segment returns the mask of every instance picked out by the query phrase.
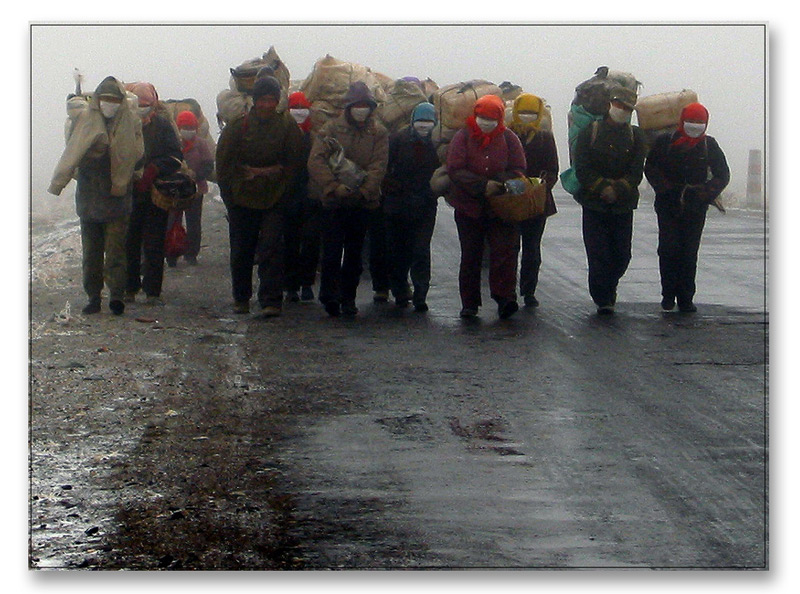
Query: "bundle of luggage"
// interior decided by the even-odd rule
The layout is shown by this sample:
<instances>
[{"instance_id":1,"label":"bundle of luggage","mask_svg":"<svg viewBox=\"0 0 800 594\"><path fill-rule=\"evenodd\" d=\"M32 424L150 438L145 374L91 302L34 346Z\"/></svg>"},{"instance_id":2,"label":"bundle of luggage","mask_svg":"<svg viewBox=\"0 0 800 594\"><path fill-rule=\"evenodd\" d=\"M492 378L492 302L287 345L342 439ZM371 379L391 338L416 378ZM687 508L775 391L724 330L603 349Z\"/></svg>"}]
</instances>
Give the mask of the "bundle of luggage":
<instances>
[{"instance_id":1,"label":"bundle of luggage","mask_svg":"<svg viewBox=\"0 0 800 594\"><path fill-rule=\"evenodd\" d=\"M176 120L178 114L184 111L189 111L193 113L198 121L198 126L197 137L205 141L211 154L215 154L216 148L216 143L211 134L209 122L205 116L199 103L196 99L190 98L177 100L175 99L168 99L160 102L159 108L169 119L177 129Z\"/></svg>"},{"instance_id":2,"label":"bundle of luggage","mask_svg":"<svg viewBox=\"0 0 800 594\"><path fill-rule=\"evenodd\" d=\"M386 102L387 97L384 86L394 81L387 76L374 72L368 67L355 63L338 60L330 55L326 55L315 63L312 71L300 85L298 90L303 92L312 105L311 116L314 128L318 129L329 120L338 117L345 107L343 101L351 84L357 81L363 81L371 91L379 106Z\"/></svg>"},{"instance_id":3,"label":"bundle of luggage","mask_svg":"<svg viewBox=\"0 0 800 594\"><path fill-rule=\"evenodd\" d=\"M217 119L220 130L224 125L248 111L252 105L252 89L259 72L268 72L280 82L282 88L281 99L278 105L278 111L285 111L288 101L288 91L290 84L290 72L275 50L274 46L270 46L269 50L260 57L247 60L236 67L230 69L229 88L220 91L216 98L217 108Z\"/></svg>"},{"instance_id":4,"label":"bundle of luggage","mask_svg":"<svg viewBox=\"0 0 800 594\"><path fill-rule=\"evenodd\" d=\"M386 100L378 109L379 118L390 132L395 132L408 124L413 110L418 104L429 100L430 95L439 87L429 78L424 82L410 77L394 80L385 87Z\"/></svg>"},{"instance_id":5,"label":"bundle of luggage","mask_svg":"<svg viewBox=\"0 0 800 594\"><path fill-rule=\"evenodd\" d=\"M698 95L692 90L684 89L680 91L663 93L643 97L638 100L636 106L638 125L644 132L648 145L652 145L656 137L662 134L672 134L677 128L683 108L690 104L698 101Z\"/></svg>"}]
</instances>

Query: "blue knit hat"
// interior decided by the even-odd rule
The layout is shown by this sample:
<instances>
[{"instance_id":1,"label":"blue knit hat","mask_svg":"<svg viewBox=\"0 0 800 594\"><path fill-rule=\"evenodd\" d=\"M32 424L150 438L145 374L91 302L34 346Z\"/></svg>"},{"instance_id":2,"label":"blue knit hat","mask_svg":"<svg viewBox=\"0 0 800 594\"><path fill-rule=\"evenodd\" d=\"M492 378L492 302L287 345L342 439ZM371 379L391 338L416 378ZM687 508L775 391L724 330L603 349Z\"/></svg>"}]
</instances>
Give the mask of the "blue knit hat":
<instances>
[{"instance_id":1,"label":"blue knit hat","mask_svg":"<svg viewBox=\"0 0 800 594\"><path fill-rule=\"evenodd\" d=\"M418 120L429 120L435 122L437 121L435 108L434 105L428 102L420 102L414 109L411 116L411 121L412 123Z\"/></svg>"}]
</instances>

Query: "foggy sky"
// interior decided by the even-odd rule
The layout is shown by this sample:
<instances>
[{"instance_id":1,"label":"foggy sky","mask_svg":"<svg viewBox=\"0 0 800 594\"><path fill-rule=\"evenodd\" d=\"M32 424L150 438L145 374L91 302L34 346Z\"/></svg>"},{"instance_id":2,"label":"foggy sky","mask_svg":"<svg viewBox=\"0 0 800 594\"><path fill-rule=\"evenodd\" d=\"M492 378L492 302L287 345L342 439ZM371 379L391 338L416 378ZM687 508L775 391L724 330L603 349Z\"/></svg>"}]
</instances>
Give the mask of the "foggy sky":
<instances>
[{"instance_id":1,"label":"foggy sky","mask_svg":"<svg viewBox=\"0 0 800 594\"><path fill-rule=\"evenodd\" d=\"M551 108L562 171L567 167L567 115L576 85L591 76L599 65L631 73L643 83L639 96L692 88L710 112L709 134L718 140L730 163L732 179L727 190L744 197L749 149L765 149L766 103L766 26L762 24L546 25L483 25L477 24L397 25L75 25L34 23L31 28L31 189L34 202L44 194L64 145L65 97L74 90L73 69L77 67L86 75L84 90L92 90L108 74L127 82L146 81L153 83L162 99L197 98L216 136L216 94L229 86L229 69L268 50L273 45L294 79L305 79L318 59L328 54L342 60L356 62L396 79L405 76L430 77L440 86L472 79L486 79L497 84L508 80L547 100Z\"/></svg>"}]
</instances>

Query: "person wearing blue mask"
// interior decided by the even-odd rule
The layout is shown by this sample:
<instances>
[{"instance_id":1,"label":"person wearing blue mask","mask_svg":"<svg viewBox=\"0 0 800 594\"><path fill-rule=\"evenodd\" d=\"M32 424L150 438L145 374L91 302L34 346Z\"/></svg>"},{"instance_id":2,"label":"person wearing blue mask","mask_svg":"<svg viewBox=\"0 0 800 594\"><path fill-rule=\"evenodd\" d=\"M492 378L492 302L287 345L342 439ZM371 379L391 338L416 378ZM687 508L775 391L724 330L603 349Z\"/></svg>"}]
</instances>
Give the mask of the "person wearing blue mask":
<instances>
[{"instance_id":1,"label":"person wearing blue mask","mask_svg":"<svg viewBox=\"0 0 800 594\"><path fill-rule=\"evenodd\" d=\"M436 219L437 199L430 187L431 176L440 164L432 138L432 132L436 122L435 107L430 103L424 102L417 105L412 112L410 124L390 137L388 166L383 185L384 200L383 204L390 269L391 290L397 306L403 308L412 302L416 311L423 312L428 311L427 298L431 274L431 259L430 246ZM410 273L413 294L408 281Z\"/></svg>"}]
</instances>

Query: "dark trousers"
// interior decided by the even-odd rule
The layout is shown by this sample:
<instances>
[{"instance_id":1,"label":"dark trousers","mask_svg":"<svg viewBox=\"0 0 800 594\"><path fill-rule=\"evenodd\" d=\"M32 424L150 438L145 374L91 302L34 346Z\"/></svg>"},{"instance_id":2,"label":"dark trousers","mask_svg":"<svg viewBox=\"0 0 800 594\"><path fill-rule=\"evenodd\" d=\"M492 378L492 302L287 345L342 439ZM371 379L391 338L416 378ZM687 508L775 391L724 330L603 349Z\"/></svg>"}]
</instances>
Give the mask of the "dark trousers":
<instances>
[{"instance_id":1,"label":"dark trousers","mask_svg":"<svg viewBox=\"0 0 800 594\"><path fill-rule=\"evenodd\" d=\"M261 307L272 306L281 307L283 295L283 269L284 265L283 242L283 217L279 208L255 209L232 204L228 208L230 249L230 261L233 299L237 302L249 302L253 293L253 266L257 264L257 271L259 283L257 294L258 301Z\"/></svg>"},{"instance_id":2,"label":"dark trousers","mask_svg":"<svg viewBox=\"0 0 800 594\"><path fill-rule=\"evenodd\" d=\"M372 287L373 291L388 291L390 287L390 268L387 249L385 218L382 208L378 208L369 212L368 237L369 235L369 270L372 282Z\"/></svg>"},{"instance_id":3,"label":"dark trousers","mask_svg":"<svg viewBox=\"0 0 800 594\"><path fill-rule=\"evenodd\" d=\"M699 211L684 212L679 214L671 213L657 213L659 232L658 252L662 291L662 297L669 299L677 298L679 305L692 303L696 289L695 282L699 247L706 218L706 209Z\"/></svg>"},{"instance_id":4,"label":"dark trousers","mask_svg":"<svg viewBox=\"0 0 800 594\"><path fill-rule=\"evenodd\" d=\"M125 216L109 222L96 222L80 220L82 250L82 266L83 288L91 300L100 299L101 294L104 284L108 286L111 300L123 300L126 284L126 253L125 244L129 218Z\"/></svg>"},{"instance_id":5,"label":"dark trousers","mask_svg":"<svg viewBox=\"0 0 800 594\"><path fill-rule=\"evenodd\" d=\"M546 222L546 216L539 216L519 223L519 229L521 240L520 275L520 294L524 296L534 296L538 283L539 273L542 261L541 250L541 244Z\"/></svg>"},{"instance_id":6,"label":"dark trousers","mask_svg":"<svg viewBox=\"0 0 800 594\"><path fill-rule=\"evenodd\" d=\"M599 212L584 208L582 218L583 239L587 256L589 293L597 306L613 305L616 301L616 294L619 281L626 271L631 259L631 247L633 227L633 212L617 214Z\"/></svg>"},{"instance_id":7,"label":"dark trousers","mask_svg":"<svg viewBox=\"0 0 800 594\"><path fill-rule=\"evenodd\" d=\"M127 273L127 293L137 293L141 288L147 296L159 297L161 293L163 281L166 232L167 228L168 212L154 205L151 200L149 194L140 194L134 190L132 209L126 243Z\"/></svg>"},{"instance_id":8,"label":"dark trousers","mask_svg":"<svg viewBox=\"0 0 800 594\"><path fill-rule=\"evenodd\" d=\"M309 287L314 285L318 265L320 258L321 236L321 206L318 201L306 200L298 200L285 207L284 214L285 268L285 290L296 291L303 287Z\"/></svg>"},{"instance_id":9,"label":"dark trousers","mask_svg":"<svg viewBox=\"0 0 800 594\"><path fill-rule=\"evenodd\" d=\"M201 195L194 200L189 208L182 211L173 210L169 212L167 228L171 228L176 219L183 221L185 219L187 238L187 249L184 257L188 259L196 258L199 254L201 242L202 228L201 222L202 218L203 197Z\"/></svg>"},{"instance_id":10,"label":"dark trousers","mask_svg":"<svg viewBox=\"0 0 800 594\"><path fill-rule=\"evenodd\" d=\"M386 226L387 250L390 267L390 282L392 293L396 299L412 299L414 303L425 303L430 285L431 271L431 254L430 247L436 219L436 210L435 206L413 218L387 215L385 220ZM409 293L409 274L413 285L413 295Z\"/></svg>"},{"instance_id":11,"label":"dark trousers","mask_svg":"<svg viewBox=\"0 0 800 594\"><path fill-rule=\"evenodd\" d=\"M499 303L510 300L516 300L516 285L517 265L520 241L517 226L499 219L483 217L475 219L467 217L455 210L455 217L461 249L461 258L459 274L459 285L462 307L476 309L482 305L481 292L481 266L484 250L484 244L488 241L489 251L489 284L491 297Z\"/></svg>"},{"instance_id":12,"label":"dark trousers","mask_svg":"<svg viewBox=\"0 0 800 594\"><path fill-rule=\"evenodd\" d=\"M334 302L341 303L355 302L360 276L363 270L362 253L365 237L369 223L370 211L354 206L323 210L323 241L319 298L322 303Z\"/></svg>"}]
</instances>

